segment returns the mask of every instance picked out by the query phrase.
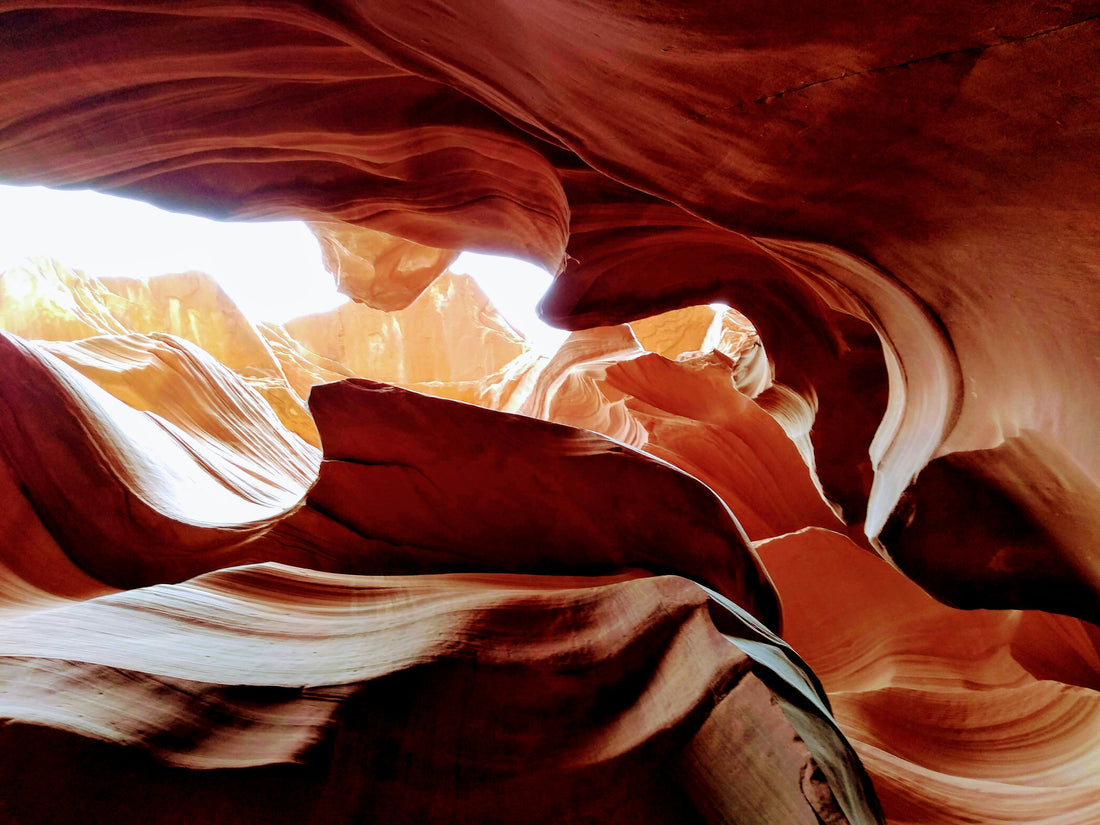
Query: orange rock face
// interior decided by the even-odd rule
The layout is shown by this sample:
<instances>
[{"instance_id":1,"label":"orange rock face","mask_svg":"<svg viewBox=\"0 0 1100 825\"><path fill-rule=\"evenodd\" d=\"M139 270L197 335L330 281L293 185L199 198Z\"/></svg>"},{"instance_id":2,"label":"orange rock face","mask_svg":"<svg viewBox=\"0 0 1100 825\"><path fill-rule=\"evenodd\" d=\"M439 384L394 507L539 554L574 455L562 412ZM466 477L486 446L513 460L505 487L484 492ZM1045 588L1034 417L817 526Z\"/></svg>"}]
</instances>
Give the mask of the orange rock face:
<instances>
[{"instance_id":1,"label":"orange rock face","mask_svg":"<svg viewBox=\"0 0 1100 825\"><path fill-rule=\"evenodd\" d=\"M5 272L0 278L0 327L26 338L54 341L72 341L98 335L166 333L191 341L238 374L265 397L287 427L312 443L318 443L315 427L304 406L304 398L291 390L280 361L256 328L243 315L230 298L209 276L195 272L161 276L143 281L122 278L92 279L50 260L36 260Z\"/></svg>"},{"instance_id":2,"label":"orange rock face","mask_svg":"<svg viewBox=\"0 0 1100 825\"><path fill-rule=\"evenodd\" d=\"M893 823L1084 821L1096 820L1100 439L1096 439L1100 173L1097 9L1090 2L690 4L382 0L370 3L6 3L0 16L0 180L109 190L216 217L309 219L346 291L370 305L258 330L236 317L213 286L190 274L147 283L79 282L57 269L5 274L0 380L0 602L3 606L1 815L12 822L256 821L319 822L874 822L882 819L860 755ZM457 249L503 252L541 263L557 275L541 313L576 333L550 364L541 364L462 280L439 275ZM749 320L714 320L709 303L727 303ZM806 661L835 699L833 715Z\"/></svg>"},{"instance_id":3,"label":"orange rock face","mask_svg":"<svg viewBox=\"0 0 1100 825\"><path fill-rule=\"evenodd\" d=\"M951 609L935 601L897 571L835 533L812 529L760 543L758 550L783 597L786 617L785 636L819 675L832 700L838 720L868 768L892 822L1089 822L1100 816L1100 781L1095 770L1100 722L1095 628L1076 620L1032 612ZM1048 662L1056 667L1033 666L1038 627ZM1082 659L1090 661L1087 687L1078 682Z\"/></svg>"},{"instance_id":4,"label":"orange rock face","mask_svg":"<svg viewBox=\"0 0 1100 825\"><path fill-rule=\"evenodd\" d=\"M297 349L309 359L341 364L349 375L366 377L431 394L498 409L516 410L528 394L541 362L489 303L483 292L469 276L446 272L405 309L388 313L357 303L349 303L331 311L292 320L285 325L285 333L300 345Z\"/></svg>"},{"instance_id":5,"label":"orange rock face","mask_svg":"<svg viewBox=\"0 0 1100 825\"><path fill-rule=\"evenodd\" d=\"M2 684L5 753L24 753L0 772L8 821L148 821L161 815L132 801L87 812L90 774L69 769L91 759L95 782L130 782L173 803L165 818L255 815L255 790L282 775L287 783L271 804L271 821L344 822L363 813L385 821L554 822L580 817L612 822L729 821L765 813L778 821L878 821L874 793L810 672L767 626L778 623L776 595L728 508L696 478L594 433L426 396L360 378L321 386L310 397L326 453L316 482L317 455L283 428L264 401L236 375L177 338L160 337L161 360L114 376L160 404L161 416L126 405L41 347L4 335L0 357L6 379L0 394L5 526ZM140 363L151 339L130 336L51 346L77 364ZM173 375L174 392L153 398L170 348L190 358L191 376ZM210 786L200 768L236 771L230 784ZM716 761L739 773L737 785L715 778ZM62 797L48 791L57 781L78 789ZM181 383L204 394L182 395Z\"/></svg>"},{"instance_id":6,"label":"orange rock face","mask_svg":"<svg viewBox=\"0 0 1100 825\"><path fill-rule=\"evenodd\" d=\"M142 279L93 279L50 260L29 261L0 275L0 328L30 339L72 341L99 335L168 333L193 342L244 379L268 401L286 426L310 443L320 446L315 425L305 406L312 385L359 376L395 383L418 391L498 409L517 410L532 389L543 359L532 353L468 276L445 273L403 312L384 312L359 304L347 304L331 312L295 319L286 326L251 323L210 276L195 272ZM94 371L88 375L109 391L119 390L127 404L135 401L117 381ZM382 257L401 245L376 242Z\"/></svg>"},{"instance_id":7,"label":"orange rock face","mask_svg":"<svg viewBox=\"0 0 1100 825\"><path fill-rule=\"evenodd\" d=\"M457 251L433 249L379 232L339 222L315 222L311 227L321 246L325 266L334 277L339 290L355 300L381 310L402 310L447 269L458 255Z\"/></svg>"},{"instance_id":8,"label":"orange rock face","mask_svg":"<svg viewBox=\"0 0 1100 825\"><path fill-rule=\"evenodd\" d=\"M741 359L753 362L755 347L749 345L732 359L720 350L689 354L674 362L656 353L645 353L627 326L574 333L543 372L525 411L535 416L603 433L651 453L702 480L724 500L752 541L775 536L813 525L840 530L844 526L820 495L805 463L781 425L736 387L745 373L739 369Z\"/></svg>"}]
</instances>

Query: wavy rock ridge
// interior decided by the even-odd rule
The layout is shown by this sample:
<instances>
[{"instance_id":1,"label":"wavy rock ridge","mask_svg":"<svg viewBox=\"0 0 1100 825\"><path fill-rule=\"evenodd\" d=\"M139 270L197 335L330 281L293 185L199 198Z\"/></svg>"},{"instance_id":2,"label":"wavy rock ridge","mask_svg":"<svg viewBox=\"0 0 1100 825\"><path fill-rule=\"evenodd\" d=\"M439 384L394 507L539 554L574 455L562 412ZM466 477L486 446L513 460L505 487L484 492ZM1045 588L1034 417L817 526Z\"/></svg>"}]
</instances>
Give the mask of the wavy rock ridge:
<instances>
[{"instance_id":1,"label":"wavy rock ridge","mask_svg":"<svg viewBox=\"0 0 1100 825\"><path fill-rule=\"evenodd\" d=\"M304 321L297 330L251 328L190 275L152 284L49 285L77 308L51 316L37 275L5 279L3 313L18 334L70 343L3 342L3 602L12 614L4 752L30 755L4 765L6 817L16 822L108 820L250 821L247 800L275 788L271 814L297 820L600 821L875 821L876 801L807 668L759 623L780 629L817 671L893 822L1080 822L1095 818L1095 710L1100 582L1096 356L1098 187L1097 9L1090 3L815 4L792 11L750 4L445 3L3 4L0 175L7 182L89 186L222 217L311 219L345 288L360 300L414 315ZM490 318L459 332L435 310L478 302L441 272L462 248L518 254L558 273L542 314L580 332L545 366ZM270 603L297 617L314 590L336 618L379 595L362 576L393 577L393 593L414 592L413 574L440 578L396 638L356 641L316 618L254 641L250 623ZM234 670L295 639L334 649L333 663L383 651L390 668L355 677L323 658L265 694ZM746 315L752 334L662 333L615 325L718 300ZM137 772L137 795L100 812L88 794L47 792L89 764L101 784ZM576 706L598 734L563 746L538 719ZM426 378L412 328L446 341L447 369ZM451 624L431 618L461 579L480 594ZM67 651L50 647L68 617L95 630ZM714 770L735 763L762 780L742 794ZM454 714L475 687L504 717ZM142 637L179 649L176 663L156 669ZM496 576L534 591L520 617ZM482 405L485 411L389 388L379 379ZM351 378L315 393L319 434L302 400L314 383ZM517 773L505 728L533 758ZM497 625L545 629L520 639L494 636ZM468 663L518 657L490 676ZM627 610L624 586L654 613ZM438 776L459 777L443 792L424 791ZM122 299L145 308L140 317L114 311ZM163 635L137 633L144 610ZM432 726L444 737L428 762ZM237 629L208 640L205 627Z\"/></svg>"},{"instance_id":2,"label":"wavy rock ridge","mask_svg":"<svg viewBox=\"0 0 1100 825\"><path fill-rule=\"evenodd\" d=\"M88 338L98 351L146 340L192 357L195 415L180 410L179 378L160 415L125 405L42 347L4 336L2 405L5 513L25 514L5 525L17 539L4 545L3 713L7 747L64 761L3 771L5 815L12 821L148 821L151 812L124 804L86 811L82 775L67 772L91 758L102 782L126 781L176 800L171 815L211 821L246 810L251 789L278 765L302 766L284 776L302 800L268 812L272 821L342 822L359 815L391 821L723 821L765 809L778 819L813 822L816 812L854 822L878 822L873 792L809 669L762 621L779 622L774 592L730 510L696 478L593 433L431 398L361 378L320 386L310 401L327 452L312 487L313 450L288 432L243 380L178 338ZM717 757L740 765L744 786L728 786L706 768ZM239 783L213 788L201 776L212 769L240 771ZM113 374L146 385L149 368ZM56 781L78 789L63 797L48 797ZM636 491L631 505L614 504L622 489ZM677 552L668 535L680 536L692 553ZM381 766L391 758L410 766L395 773ZM555 507L531 508L536 492ZM252 486L229 474L246 469Z\"/></svg>"}]
</instances>

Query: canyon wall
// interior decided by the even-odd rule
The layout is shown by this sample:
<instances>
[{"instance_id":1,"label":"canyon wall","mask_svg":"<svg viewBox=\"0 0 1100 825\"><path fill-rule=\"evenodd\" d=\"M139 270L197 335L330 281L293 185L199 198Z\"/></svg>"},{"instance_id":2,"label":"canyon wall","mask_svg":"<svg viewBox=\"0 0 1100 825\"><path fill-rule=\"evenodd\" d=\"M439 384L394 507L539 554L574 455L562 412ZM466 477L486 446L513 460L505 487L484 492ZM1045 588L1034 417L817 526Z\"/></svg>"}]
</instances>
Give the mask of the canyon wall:
<instances>
[{"instance_id":1,"label":"canyon wall","mask_svg":"<svg viewBox=\"0 0 1100 825\"><path fill-rule=\"evenodd\" d=\"M215 287L190 274L154 282L75 282L59 269L3 275L3 451L5 656L3 814L12 821L243 821L435 821L872 822L900 823L1095 820L1100 571L1098 316L1100 312L1100 98L1095 92L1100 11L1095 3L757 3L434 2L0 3L0 180L97 189L225 219L309 219L339 282L360 304L280 328L244 323ZM575 333L551 363L541 362L447 267L458 249L514 254L556 273L540 312ZM734 307L745 323L692 309L715 301Z\"/></svg>"}]
</instances>

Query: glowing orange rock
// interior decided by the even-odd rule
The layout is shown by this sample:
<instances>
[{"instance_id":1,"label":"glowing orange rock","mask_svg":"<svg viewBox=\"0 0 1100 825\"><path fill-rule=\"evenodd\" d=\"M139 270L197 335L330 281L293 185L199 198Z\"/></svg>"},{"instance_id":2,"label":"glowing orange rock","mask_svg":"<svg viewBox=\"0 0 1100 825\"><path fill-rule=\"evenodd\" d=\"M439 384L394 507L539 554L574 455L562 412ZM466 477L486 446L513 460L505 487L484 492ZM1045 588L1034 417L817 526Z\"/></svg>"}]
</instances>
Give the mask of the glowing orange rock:
<instances>
[{"instance_id":1,"label":"glowing orange rock","mask_svg":"<svg viewBox=\"0 0 1100 825\"><path fill-rule=\"evenodd\" d=\"M377 309L388 311L404 309L450 265L458 255L458 251L437 249L420 245L383 233L348 224L313 222L310 227L320 244L326 269L334 276L338 290L357 301Z\"/></svg>"},{"instance_id":2,"label":"glowing orange rock","mask_svg":"<svg viewBox=\"0 0 1100 825\"><path fill-rule=\"evenodd\" d=\"M0 453L49 534L81 569L113 587L130 587L186 578L243 558L237 549L299 503L316 474L318 451L284 428L265 401L232 372L195 347L177 339L91 339L90 345L52 345L83 370L105 373L119 394L159 411L157 415L131 407L43 349L0 333L0 364L3 376ZM17 543L7 550L19 555L32 550Z\"/></svg>"},{"instance_id":3,"label":"glowing orange rock","mask_svg":"<svg viewBox=\"0 0 1100 825\"><path fill-rule=\"evenodd\" d=\"M1091 662L1093 684L1098 674L1095 641L1091 649L1084 633L1075 653L1059 636L1071 637L1072 627L1058 616L1047 627L1053 630L1062 622L1062 633L1046 633L1047 661L1039 680L1029 673L1036 629L1031 614L1009 611L961 611L936 602L897 571L833 532L811 529L756 545L783 598L787 619L784 636L822 679L836 710L838 720L869 768L891 823L1033 822L1038 820L1063 823L1089 821L1100 815L1100 784L1095 769L1095 743L1100 733L1100 693L1050 680L1078 680L1083 669L1073 661ZM1054 662L1069 663L1064 672Z\"/></svg>"},{"instance_id":4,"label":"glowing orange rock","mask_svg":"<svg viewBox=\"0 0 1100 825\"><path fill-rule=\"evenodd\" d=\"M304 404L313 385L355 376L375 377L431 394L500 409L516 410L529 394L543 362L504 321L470 277L446 273L405 312L388 313L351 303L329 313L296 319L285 326L272 324L253 325L212 278L201 273L156 276L148 279L90 278L47 259L16 268L0 276L5 299L0 305L0 328L34 340L73 341L93 336L165 332L192 341L243 378L266 398L286 426L314 445L319 445L317 431ZM402 251L409 244L361 229L377 240L375 252Z\"/></svg>"},{"instance_id":5,"label":"glowing orange rock","mask_svg":"<svg viewBox=\"0 0 1100 825\"><path fill-rule=\"evenodd\" d=\"M343 365L314 353L290 336L282 325L262 322L258 327L260 333L279 362L290 387L303 401L307 399L312 386L355 376L353 372Z\"/></svg>"},{"instance_id":6,"label":"glowing orange rock","mask_svg":"<svg viewBox=\"0 0 1100 825\"><path fill-rule=\"evenodd\" d=\"M266 342L219 285L206 274L194 272L158 276L143 280L120 278L95 279L67 269L54 261L40 260L6 271L0 278L0 287L6 299L0 303L0 328L27 338L54 341L74 341L92 336L134 333L170 333L195 343L222 364L237 372L268 400L283 422L295 433L317 445L316 430L301 399L291 391L282 368Z\"/></svg>"},{"instance_id":7,"label":"glowing orange rock","mask_svg":"<svg viewBox=\"0 0 1100 825\"><path fill-rule=\"evenodd\" d=\"M515 410L528 395L541 361L498 313L471 277L448 272L433 282L406 310L385 312L351 302L329 312L297 318L284 325L285 333L300 345L305 357L340 364L349 374L406 387L434 395L500 409Z\"/></svg>"},{"instance_id":8,"label":"glowing orange rock","mask_svg":"<svg viewBox=\"0 0 1100 825\"><path fill-rule=\"evenodd\" d=\"M111 311L122 303L101 281L90 279L67 269L57 262L49 259L33 259L3 272L0 278L0 328L28 338L56 341L74 340L102 334L124 334L132 330Z\"/></svg>"},{"instance_id":9,"label":"glowing orange rock","mask_svg":"<svg viewBox=\"0 0 1100 825\"><path fill-rule=\"evenodd\" d=\"M796 447L776 421L737 388L738 364L719 351L673 361L654 353L644 353L628 327L619 326L574 333L543 372L525 410L538 417L599 431L653 454L705 482L727 503L750 538L756 540L789 532L811 524L840 530L844 527L824 501Z\"/></svg>"},{"instance_id":10,"label":"glowing orange rock","mask_svg":"<svg viewBox=\"0 0 1100 825\"><path fill-rule=\"evenodd\" d=\"M757 337L750 321L735 310L714 308L707 306L693 306L634 321L629 326L643 349L673 359L687 353L718 350L733 358L738 357Z\"/></svg>"}]
</instances>

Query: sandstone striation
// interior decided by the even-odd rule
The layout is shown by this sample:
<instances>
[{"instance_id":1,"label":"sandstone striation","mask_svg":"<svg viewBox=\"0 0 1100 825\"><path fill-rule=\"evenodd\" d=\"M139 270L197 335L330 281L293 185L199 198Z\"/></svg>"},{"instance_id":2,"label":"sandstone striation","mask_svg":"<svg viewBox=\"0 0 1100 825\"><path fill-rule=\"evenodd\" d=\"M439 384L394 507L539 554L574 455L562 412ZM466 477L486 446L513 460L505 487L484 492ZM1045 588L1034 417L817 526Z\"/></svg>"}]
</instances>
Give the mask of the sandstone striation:
<instances>
[{"instance_id":1,"label":"sandstone striation","mask_svg":"<svg viewBox=\"0 0 1100 825\"><path fill-rule=\"evenodd\" d=\"M360 304L347 304L331 312L297 318L285 326L269 323L253 324L209 276L195 272L151 277L147 279L91 278L51 260L31 260L0 274L0 328L33 340L74 341L100 335L168 333L190 341L239 375L266 398L287 428L319 447L318 433L305 404L312 385L352 377L366 377L398 384L429 394L500 409L517 410L526 398L543 363L491 305L470 277L446 272L403 312L385 312ZM401 245L376 243L383 253Z\"/></svg>"},{"instance_id":2,"label":"sandstone striation","mask_svg":"<svg viewBox=\"0 0 1100 825\"><path fill-rule=\"evenodd\" d=\"M877 821L865 800L869 789L812 687L786 647L732 607L716 604L695 584L671 577L347 577L271 564L220 571L184 584L103 597L12 620L0 632L8 651L0 712L14 721L5 726L1 808L9 821L97 822L201 821L246 822L263 809L265 821L339 823L358 818L391 822L558 822L583 817L611 823L720 822L759 816L809 825L826 817L863 824ZM96 788L123 782L135 790L106 810L95 801ZM739 783L717 783L710 767L719 759L739 776ZM65 693L65 704L50 706L36 700L42 691ZM45 782L64 781L69 793L53 793ZM73 635L55 635L58 628L83 628Z\"/></svg>"},{"instance_id":3,"label":"sandstone striation","mask_svg":"<svg viewBox=\"0 0 1100 825\"><path fill-rule=\"evenodd\" d=\"M3 336L0 455L14 483L3 491L26 539L4 546L4 622L0 712L7 720L4 752L23 751L29 761L4 764L2 810L9 821L120 822L255 815L255 785L281 775L294 804L272 807L272 821L342 822L361 814L388 821L550 822L580 816L611 822L726 821L767 812L780 820L880 822L873 793L810 671L765 625L779 622L774 592L730 512L705 486L687 474L593 433L435 398L360 379L320 386L310 396L325 447L325 460L311 488L317 457L238 376L181 340L161 335L155 362L147 337L97 338L49 348L86 370L119 366L114 379L148 402L167 384L158 416L125 404L40 346ZM132 800L88 813L89 759L96 782L136 782L138 801L150 793L174 801L165 817ZM743 780L733 785L713 777L713 761L735 765ZM205 770L239 771L229 785L208 784ZM176 352L175 374L164 377L167 350ZM75 789L62 797L47 792L55 781ZM450 575L394 576L399 570ZM667 541L681 535L690 553Z\"/></svg>"},{"instance_id":4,"label":"sandstone striation","mask_svg":"<svg viewBox=\"0 0 1100 825\"><path fill-rule=\"evenodd\" d=\"M124 10L90 2L66 11L8 6L0 165L9 181L96 186L225 217L291 216L364 225L441 249L470 248L512 252L563 271L546 304L549 314L572 326L620 321L709 300L725 300L750 315L776 362L778 381L818 400L820 473L830 495L875 538L913 477L938 454L996 448L1004 433L1036 429L1094 476L1099 461L1091 424L1096 381L1076 388L1071 365L1093 365L1094 312L1095 253L1095 97L1088 86L1097 22L1088 4L967 6L945 18L932 3L900 16L894 8L817 4L793 20L780 8L755 14L717 3L684 15L672 7L642 12L548 1L535 8L454 3L435 9L384 3L327 14L305 4L258 4L211 17L202 6Z\"/></svg>"},{"instance_id":5,"label":"sandstone striation","mask_svg":"<svg viewBox=\"0 0 1100 825\"><path fill-rule=\"evenodd\" d=\"M219 362L238 373L266 398L286 426L307 440L317 445L316 430L300 396L291 391L281 364L264 339L224 291L207 275L195 272L165 275L143 280L123 278L96 279L68 269L54 260L31 260L0 274L0 328L27 338L54 341L73 341L99 335L166 333L191 341Z\"/></svg>"},{"instance_id":6,"label":"sandstone striation","mask_svg":"<svg viewBox=\"0 0 1100 825\"><path fill-rule=\"evenodd\" d=\"M1100 170L1095 3L754 3L403 2L6 3L0 9L0 180L96 188L220 218L311 220L346 290L390 315L360 307L261 331L241 323L191 274L153 285L74 282L59 270L4 275L1 360L0 605L15 618L4 631L2 815L13 822L240 821L288 821L865 822L880 819L859 753L894 824L1096 820L1100 447L1096 437ZM551 364L540 364L457 279L437 275L455 249L514 254L556 273L541 313L576 333ZM783 632L835 697L835 718L803 661L774 636L783 603ZM748 319L717 334L709 304L726 303ZM320 438L302 400L312 385Z\"/></svg>"},{"instance_id":7,"label":"sandstone striation","mask_svg":"<svg viewBox=\"0 0 1100 825\"><path fill-rule=\"evenodd\" d=\"M658 456L704 482L724 500L752 541L779 535L811 525L840 530L845 527L822 498L809 469L781 425L737 388L752 379L756 348L747 336L735 361L720 350L683 354L675 361L644 351L628 326L619 326L574 333L542 373L525 411L534 416L600 432ZM743 358L748 369L740 369Z\"/></svg>"},{"instance_id":8,"label":"sandstone striation","mask_svg":"<svg viewBox=\"0 0 1100 825\"><path fill-rule=\"evenodd\" d=\"M893 823L1035 822L1080 823L1100 817L1100 782L1095 771L1097 739L1100 735L1100 696L1094 676L1082 687L1073 672L1081 659L1093 662L1088 668L1094 675L1099 636L1078 620L1021 611L963 611L939 604L892 567L864 552L843 536L813 528L756 545L785 602L785 636L819 675L835 706L838 720L865 763ZM1035 635L1040 625L1048 664L1060 662L1061 666L1033 668Z\"/></svg>"}]
</instances>

